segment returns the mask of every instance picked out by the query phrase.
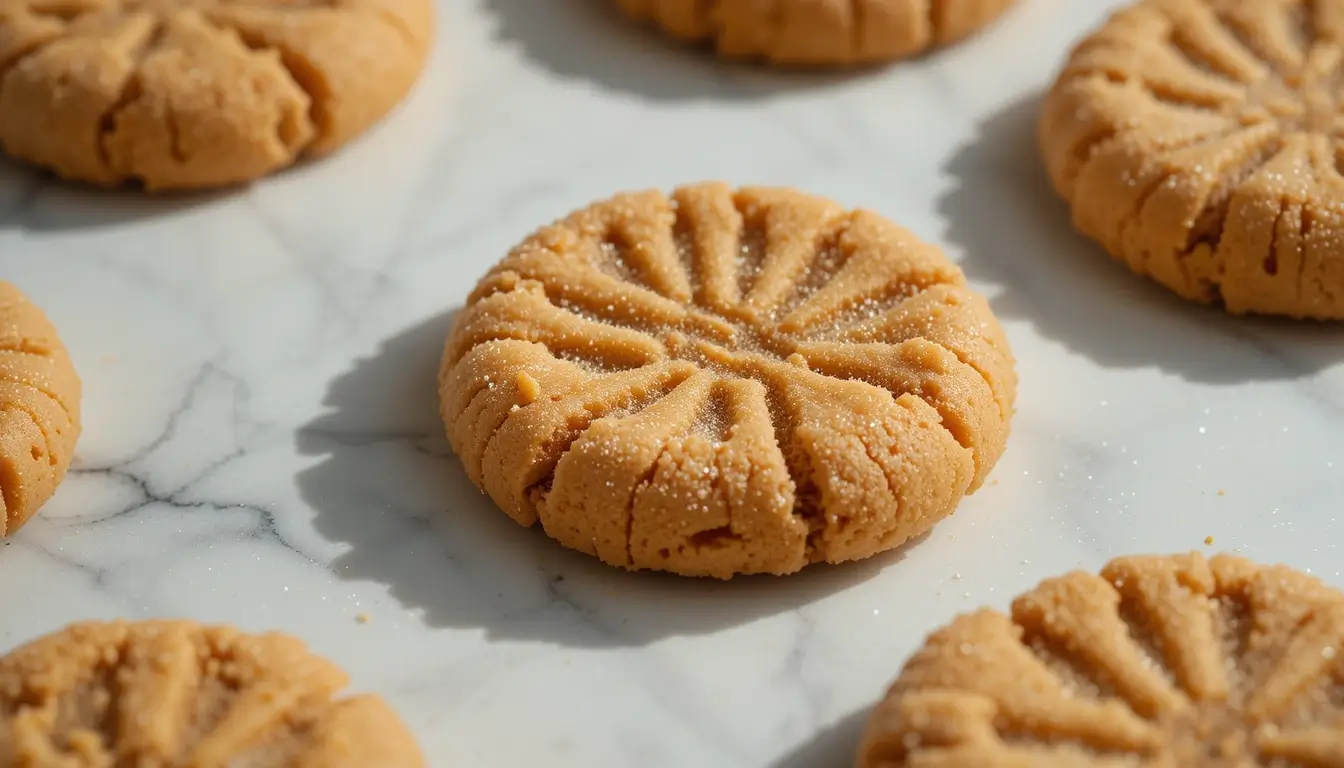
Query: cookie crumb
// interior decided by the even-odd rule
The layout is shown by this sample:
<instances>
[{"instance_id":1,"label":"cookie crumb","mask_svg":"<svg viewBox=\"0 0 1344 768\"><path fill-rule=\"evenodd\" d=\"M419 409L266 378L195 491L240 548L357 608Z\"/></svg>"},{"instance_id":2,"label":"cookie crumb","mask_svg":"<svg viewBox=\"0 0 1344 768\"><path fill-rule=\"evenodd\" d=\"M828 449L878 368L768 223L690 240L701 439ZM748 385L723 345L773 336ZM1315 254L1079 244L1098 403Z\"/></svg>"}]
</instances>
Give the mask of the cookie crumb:
<instances>
[{"instance_id":1,"label":"cookie crumb","mask_svg":"<svg viewBox=\"0 0 1344 768\"><path fill-rule=\"evenodd\" d=\"M517 376L516 381L519 404L525 406L535 402L540 395L540 386L536 379L526 372L520 372Z\"/></svg>"},{"instance_id":2,"label":"cookie crumb","mask_svg":"<svg viewBox=\"0 0 1344 768\"><path fill-rule=\"evenodd\" d=\"M371 620L367 613L360 613L355 616L356 622L361 625L368 624Z\"/></svg>"},{"instance_id":3,"label":"cookie crumb","mask_svg":"<svg viewBox=\"0 0 1344 768\"><path fill-rule=\"evenodd\" d=\"M1221 497L1225 495L1225 491L1222 489L1218 489L1217 491L1217 495Z\"/></svg>"},{"instance_id":4,"label":"cookie crumb","mask_svg":"<svg viewBox=\"0 0 1344 768\"><path fill-rule=\"evenodd\" d=\"M1213 545L1214 541L1214 537L1210 535L1204 539L1204 543L1207 547Z\"/></svg>"}]
</instances>

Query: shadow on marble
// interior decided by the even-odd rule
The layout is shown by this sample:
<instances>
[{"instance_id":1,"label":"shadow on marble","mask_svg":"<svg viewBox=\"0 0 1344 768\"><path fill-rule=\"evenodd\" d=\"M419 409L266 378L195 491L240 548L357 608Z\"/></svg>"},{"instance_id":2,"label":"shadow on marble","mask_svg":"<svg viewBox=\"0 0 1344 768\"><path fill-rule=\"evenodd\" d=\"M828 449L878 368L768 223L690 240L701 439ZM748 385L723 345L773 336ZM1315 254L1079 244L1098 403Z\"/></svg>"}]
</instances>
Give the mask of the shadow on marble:
<instances>
[{"instance_id":1,"label":"shadow on marble","mask_svg":"<svg viewBox=\"0 0 1344 768\"><path fill-rule=\"evenodd\" d=\"M838 767L849 766L853 764L861 736L869 713L867 709L862 709L844 717L821 731L805 743L771 764L770 768L817 768L825 766Z\"/></svg>"},{"instance_id":2,"label":"shadow on marble","mask_svg":"<svg viewBox=\"0 0 1344 768\"><path fill-rule=\"evenodd\" d=\"M954 188L939 201L939 212L947 223L946 239L964 250L962 265L972 279L998 284L999 292L990 291L993 307L1002 320L1030 322L1040 334L1107 368L1156 368L1191 381L1216 384L1299 378L1344 361L1344 327L1327 324L1306 324L1263 318L1235 318L1218 309L1187 303L1157 284L1137 276L1073 229L1068 209L1052 189L1037 149L1036 124L1041 100L1036 96L1009 106L979 125L974 142L960 149L944 170L952 177Z\"/></svg>"},{"instance_id":3,"label":"shadow on marble","mask_svg":"<svg viewBox=\"0 0 1344 768\"><path fill-rule=\"evenodd\" d=\"M419 612L428 626L484 630L490 638L537 641L577 647L641 646L674 636L712 633L799 608L868 579L903 557L902 550L846 566L817 565L789 578L751 577L725 582L685 579L664 574L623 572L558 546L537 529L522 529L503 514L467 477L448 447L437 409L436 375L441 349L453 319L450 312L398 334L329 385L325 403L331 411L303 426L296 435L300 454L321 458L296 477L299 492L315 514L313 526L322 537L349 547L330 564L341 580L381 583L404 608Z\"/></svg>"},{"instance_id":4,"label":"shadow on marble","mask_svg":"<svg viewBox=\"0 0 1344 768\"><path fill-rule=\"evenodd\" d=\"M181 212L226 196L229 192L207 192L148 196L139 190L111 191L61 180L49 173L0 156L0 231L15 229L42 232L58 232L114 226Z\"/></svg>"},{"instance_id":5,"label":"shadow on marble","mask_svg":"<svg viewBox=\"0 0 1344 768\"><path fill-rule=\"evenodd\" d=\"M581 79L605 88L658 101L709 100L733 101L766 98L792 90L831 86L858 74L782 72L756 66L728 64L716 59L710 51L678 43L622 17L610 0L480 0L485 13L496 21L495 40L518 46L530 61L561 77Z\"/></svg>"}]
</instances>

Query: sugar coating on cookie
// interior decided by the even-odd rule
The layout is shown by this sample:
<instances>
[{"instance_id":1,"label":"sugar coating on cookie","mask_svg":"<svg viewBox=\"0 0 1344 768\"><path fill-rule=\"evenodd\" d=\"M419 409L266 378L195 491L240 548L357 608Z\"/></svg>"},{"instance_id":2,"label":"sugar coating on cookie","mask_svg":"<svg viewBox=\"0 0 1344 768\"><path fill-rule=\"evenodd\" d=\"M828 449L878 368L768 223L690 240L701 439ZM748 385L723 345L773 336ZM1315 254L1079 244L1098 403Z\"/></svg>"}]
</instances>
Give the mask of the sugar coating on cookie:
<instances>
[{"instance_id":1,"label":"sugar coating on cookie","mask_svg":"<svg viewBox=\"0 0 1344 768\"><path fill-rule=\"evenodd\" d=\"M983 298L970 291L960 270L933 247L872 212L845 210L830 201L785 189L741 189L710 183L679 188L670 197L658 191L621 194L535 232L482 279L457 317L445 348L440 375L442 414L454 449L472 479L523 526L540 523L553 539L616 566L727 578L738 573L790 573L813 561L853 561L896 546L952 513L964 494L979 487L1005 448L1017 383L1007 339Z\"/></svg>"},{"instance_id":2,"label":"sugar coating on cookie","mask_svg":"<svg viewBox=\"0 0 1344 768\"><path fill-rule=\"evenodd\" d=\"M1344 756L1344 594L1284 566L1263 566L1225 554L1209 559L1192 555L1123 557L1112 561L1097 575L1080 571L1051 579L1014 601L1010 616L988 609L961 616L929 637L872 714L857 757L857 768L985 766L1341 766Z\"/></svg>"},{"instance_id":3,"label":"sugar coating on cookie","mask_svg":"<svg viewBox=\"0 0 1344 768\"><path fill-rule=\"evenodd\" d=\"M108 0L3 0L0 4L0 147L12 155L45 166L65 177L110 187L134 179L150 190L213 187L248 181L290 165L299 157L329 153L365 131L403 99L421 72L433 38L432 0Z\"/></svg>"},{"instance_id":4,"label":"sugar coating on cookie","mask_svg":"<svg viewBox=\"0 0 1344 768\"><path fill-rule=\"evenodd\" d=\"M15 533L52 496L68 470L81 429L80 411L81 383L65 348L45 314L9 283L0 280L0 537Z\"/></svg>"},{"instance_id":5,"label":"sugar coating on cookie","mask_svg":"<svg viewBox=\"0 0 1344 768\"><path fill-rule=\"evenodd\" d=\"M1146 0L1121 11L1076 47L1045 101L1038 134L1055 189L1071 204L1075 225L1138 273L1149 276L1189 300L1221 303L1228 311L1321 319L1344 319L1344 181L1338 166L1344 151L1338 81L1344 70L1344 0Z\"/></svg>"},{"instance_id":6,"label":"sugar coating on cookie","mask_svg":"<svg viewBox=\"0 0 1344 768\"><path fill-rule=\"evenodd\" d=\"M1014 1L1010 0L617 0L618 5L632 18L657 24L673 37L690 42L712 42L719 54L727 58L758 59L781 65L821 66L860 65L911 57L929 49L961 40L997 19Z\"/></svg>"},{"instance_id":7,"label":"sugar coating on cookie","mask_svg":"<svg viewBox=\"0 0 1344 768\"><path fill-rule=\"evenodd\" d=\"M382 699L372 695L338 696L349 680L341 670L310 653L301 641L279 634L247 635L229 627L202 626L186 621L79 623L25 645L0 659L0 764L44 766L246 766L253 768L420 768L425 762L408 729Z\"/></svg>"}]
</instances>

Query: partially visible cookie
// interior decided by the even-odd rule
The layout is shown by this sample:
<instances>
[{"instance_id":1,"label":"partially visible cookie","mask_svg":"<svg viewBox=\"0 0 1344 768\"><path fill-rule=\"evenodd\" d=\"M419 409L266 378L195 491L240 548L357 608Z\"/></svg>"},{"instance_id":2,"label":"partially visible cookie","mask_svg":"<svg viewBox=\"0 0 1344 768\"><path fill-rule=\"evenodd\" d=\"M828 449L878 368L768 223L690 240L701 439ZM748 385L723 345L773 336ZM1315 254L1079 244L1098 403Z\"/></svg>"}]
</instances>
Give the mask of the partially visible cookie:
<instances>
[{"instance_id":1,"label":"partially visible cookie","mask_svg":"<svg viewBox=\"0 0 1344 768\"><path fill-rule=\"evenodd\" d=\"M1110 562L1098 576L1080 571L1046 581L1014 602L1010 616L988 609L962 616L930 636L871 715L856 761L858 768L994 766L1268 766L1321 768L1344 765L1344 594L1285 566L1262 566L1224 554L1208 560L1194 553L1180 556L1123 557Z\"/></svg>"},{"instance_id":2,"label":"partially visible cookie","mask_svg":"<svg viewBox=\"0 0 1344 768\"><path fill-rule=\"evenodd\" d=\"M279 634L248 635L227 627L204 627L188 621L78 623L22 646L0 660L0 765L85 767L116 766L302 768L419 768L425 762L408 729L382 699L371 695L339 697L349 679L331 663L312 655L301 641Z\"/></svg>"},{"instance_id":3,"label":"partially visible cookie","mask_svg":"<svg viewBox=\"0 0 1344 768\"><path fill-rule=\"evenodd\" d=\"M856 66L911 57L929 49L959 41L996 20L1014 0L617 0L618 5L634 19L655 23L675 38L694 43L711 42L723 58L764 60L777 65L820 66Z\"/></svg>"},{"instance_id":4,"label":"partially visible cookie","mask_svg":"<svg viewBox=\"0 0 1344 768\"><path fill-rule=\"evenodd\" d=\"M135 180L150 190L215 187L248 181L290 165L299 157L328 154L365 131L404 98L419 75L430 49L433 31L432 0L72 0L55 4L38 0L0 1L0 147L15 156L49 168L64 177L109 186Z\"/></svg>"},{"instance_id":5,"label":"partially visible cookie","mask_svg":"<svg viewBox=\"0 0 1344 768\"><path fill-rule=\"evenodd\" d=\"M1039 127L1040 142L1054 186L1072 207L1074 225L1139 274L1148 276L1189 300L1220 304L1233 313L1254 313L1316 319L1344 319L1344 178L1339 171L1344 149L1339 83L1344 73L1344 1L1335 0L1146 0L1120 11L1076 47L1045 101Z\"/></svg>"},{"instance_id":6,"label":"partially visible cookie","mask_svg":"<svg viewBox=\"0 0 1344 768\"><path fill-rule=\"evenodd\" d=\"M440 396L449 438L470 476L520 525L540 524L558 542L620 567L724 578L747 573L789 574L812 562L855 561L897 546L951 514L965 494L980 487L1006 447L1017 382L1009 343L985 300L969 288L961 271L937 249L882 217L789 189L743 188L710 183L683 187L668 195L655 191L622 194L590 206L531 235L481 280L458 315L441 360Z\"/></svg>"},{"instance_id":7,"label":"partially visible cookie","mask_svg":"<svg viewBox=\"0 0 1344 768\"><path fill-rule=\"evenodd\" d=\"M0 537L15 533L51 497L67 473L81 429L80 412L81 384L68 354L49 319L10 283L0 281Z\"/></svg>"}]
</instances>

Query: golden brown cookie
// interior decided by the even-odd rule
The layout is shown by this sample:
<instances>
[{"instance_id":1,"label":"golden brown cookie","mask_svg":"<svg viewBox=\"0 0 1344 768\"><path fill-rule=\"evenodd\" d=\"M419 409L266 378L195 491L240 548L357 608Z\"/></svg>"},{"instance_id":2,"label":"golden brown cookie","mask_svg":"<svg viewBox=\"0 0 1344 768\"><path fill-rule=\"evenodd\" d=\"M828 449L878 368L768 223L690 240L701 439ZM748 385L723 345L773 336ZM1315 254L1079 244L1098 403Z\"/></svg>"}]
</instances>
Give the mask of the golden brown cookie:
<instances>
[{"instance_id":1,"label":"golden brown cookie","mask_svg":"<svg viewBox=\"0 0 1344 768\"><path fill-rule=\"evenodd\" d=\"M669 197L654 191L618 195L541 229L512 251L472 292L447 341L440 374L442 412L451 442L471 477L520 525L540 524L558 542L618 566L726 578L739 573L790 573L813 561L853 561L896 546L952 513L964 493L979 487L1005 448L1017 383L1007 340L985 301L969 289L961 272L936 249L872 212L844 210L830 201L785 189L741 189L712 183L680 188Z\"/></svg>"},{"instance_id":2,"label":"golden brown cookie","mask_svg":"<svg viewBox=\"0 0 1344 768\"><path fill-rule=\"evenodd\" d=\"M1045 101L1039 139L1056 189L1072 206L1075 225L1139 274L1149 276L1189 300L1221 303L1230 311L1322 319L1344 318L1344 185L1338 163L1344 152L1338 81L1344 73L1344 0L1148 0L1121 11L1075 49Z\"/></svg>"},{"instance_id":3,"label":"golden brown cookie","mask_svg":"<svg viewBox=\"0 0 1344 768\"><path fill-rule=\"evenodd\" d=\"M1177 766L1315 768L1344 765L1344 595L1284 566L1261 566L1226 554L1207 560L1196 553L1179 556L1123 557L1110 562L1099 576L1079 571L1048 581L1014 601L1010 617L989 609L959 617L927 638L871 717L855 764L860 768L985 766L990 767Z\"/></svg>"},{"instance_id":4,"label":"golden brown cookie","mask_svg":"<svg viewBox=\"0 0 1344 768\"><path fill-rule=\"evenodd\" d=\"M0 537L16 532L50 498L65 477L81 430L80 412L81 382L54 327L40 309L28 301L13 285L0 280L0 514Z\"/></svg>"},{"instance_id":5,"label":"golden brown cookie","mask_svg":"<svg viewBox=\"0 0 1344 768\"><path fill-rule=\"evenodd\" d=\"M676 39L694 43L711 42L722 57L737 59L757 59L784 66L855 66L911 57L929 49L961 40L997 19L1014 0L616 0L621 9L637 20L655 23Z\"/></svg>"},{"instance_id":6,"label":"golden brown cookie","mask_svg":"<svg viewBox=\"0 0 1344 768\"><path fill-rule=\"evenodd\" d=\"M382 699L371 695L337 698L349 681L343 671L310 653L301 641L279 634L248 635L228 627L203 627L186 620L76 624L22 646L0 660L0 764L76 768L112 766L295 768L419 768L425 762L409 731Z\"/></svg>"},{"instance_id":7,"label":"golden brown cookie","mask_svg":"<svg viewBox=\"0 0 1344 768\"><path fill-rule=\"evenodd\" d=\"M12 155L48 167L64 177L109 186L135 179L149 190L214 187L248 181L290 165L300 157L325 155L361 134L403 99L421 72L433 39L433 6L429 0L0 0L0 145Z\"/></svg>"}]
</instances>

